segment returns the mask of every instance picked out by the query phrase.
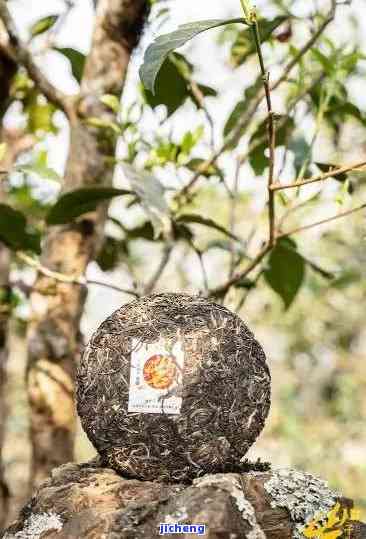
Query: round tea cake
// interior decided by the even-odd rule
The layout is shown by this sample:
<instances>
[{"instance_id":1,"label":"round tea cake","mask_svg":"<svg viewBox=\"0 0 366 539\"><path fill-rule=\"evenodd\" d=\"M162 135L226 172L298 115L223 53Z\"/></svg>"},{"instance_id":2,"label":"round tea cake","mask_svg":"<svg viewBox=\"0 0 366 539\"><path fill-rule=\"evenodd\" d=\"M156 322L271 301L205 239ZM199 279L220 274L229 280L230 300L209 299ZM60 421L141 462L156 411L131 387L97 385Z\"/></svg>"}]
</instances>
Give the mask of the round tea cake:
<instances>
[{"instance_id":1,"label":"round tea cake","mask_svg":"<svg viewBox=\"0 0 366 539\"><path fill-rule=\"evenodd\" d=\"M147 480L184 481L204 474L239 470L241 460L262 430L270 407L270 376L263 350L243 321L227 309L204 298L180 294L161 294L144 297L123 306L109 317L94 334L84 352L77 374L77 405L83 428L101 456L105 464L127 477Z\"/></svg>"}]
</instances>

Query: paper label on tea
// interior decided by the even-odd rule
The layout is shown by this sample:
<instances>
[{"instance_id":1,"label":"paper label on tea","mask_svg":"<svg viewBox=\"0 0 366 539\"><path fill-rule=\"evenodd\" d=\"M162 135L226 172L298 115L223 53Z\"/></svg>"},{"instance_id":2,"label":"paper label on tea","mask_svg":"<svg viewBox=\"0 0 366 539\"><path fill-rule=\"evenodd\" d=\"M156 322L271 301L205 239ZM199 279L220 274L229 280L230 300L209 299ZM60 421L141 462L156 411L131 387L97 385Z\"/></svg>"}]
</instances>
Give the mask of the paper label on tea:
<instances>
[{"instance_id":1,"label":"paper label on tea","mask_svg":"<svg viewBox=\"0 0 366 539\"><path fill-rule=\"evenodd\" d=\"M133 338L132 344L129 393L128 412L156 413L165 414L179 414L182 406L181 390L183 380L184 356L183 343L179 340L174 342L162 340L147 344Z\"/></svg>"}]
</instances>

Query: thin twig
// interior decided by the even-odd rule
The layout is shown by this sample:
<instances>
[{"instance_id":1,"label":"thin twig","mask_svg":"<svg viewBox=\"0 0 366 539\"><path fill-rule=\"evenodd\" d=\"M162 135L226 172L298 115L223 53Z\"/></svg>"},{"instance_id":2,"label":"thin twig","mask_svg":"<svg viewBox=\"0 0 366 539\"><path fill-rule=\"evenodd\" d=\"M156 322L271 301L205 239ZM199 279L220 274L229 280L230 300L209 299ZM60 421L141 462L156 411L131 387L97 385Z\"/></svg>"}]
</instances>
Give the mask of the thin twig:
<instances>
[{"instance_id":1,"label":"thin twig","mask_svg":"<svg viewBox=\"0 0 366 539\"><path fill-rule=\"evenodd\" d=\"M272 246L268 243L266 243L259 252L256 256L246 268L241 272L235 274L224 284L214 289L209 292L209 296L214 297L219 297L225 295L228 291L232 285L234 285L240 281L248 276L261 262L268 253L272 250Z\"/></svg>"},{"instance_id":2,"label":"thin twig","mask_svg":"<svg viewBox=\"0 0 366 539\"><path fill-rule=\"evenodd\" d=\"M191 190L197 182L199 178L207 172L211 166L215 164L219 158L226 150L229 146L229 144L224 144L220 149L213 153L213 155L208 160L201 164L199 168L192 178L189 183L180 190L175 197L176 200L186 197Z\"/></svg>"},{"instance_id":3,"label":"thin twig","mask_svg":"<svg viewBox=\"0 0 366 539\"><path fill-rule=\"evenodd\" d=\"M204 288L205 294L207 294L209 290L209 282L208 277L203 258L203 252L194 245L193 242L189 242L193 250L196 254L199 260L200 265L201 269L203 286Z\"/></svg>"},{"instance_id":4,"label":"thin twig","mask_svg":"<svg viewBox=\"0 0 366 539\"><path fill-rule=\"evenodd\" d=\"M360 211L366 208L366 203L357 207L338 214L322 220L303 226L297 228L280 234L276 237L279 239L288 237L302 232L324 224L334 221Z\"/></svg>"},{"instance_id":5,"label":"thin twig","mask_svg":"<svg viewBox=\"0 0 366 539\"><path fill-rule=\"evenodd\" d=\"M169 262L173 248L172 244L169 242L164 248L162 258L156 270L151 278L145 286L143 291L143 295L147 295L152 293L164 271L166 267Z\"/></svg>"},{"instance_id":6,"label":"thin twig","mask_svg":"<svg viewBox=\"0 0 366 539\"><path fill-rule=\"evenodd\" d=\"M231 286L246 278L262 261L267 254L272 251L274 246L266 243L247 267L241 272L239 272L234 275L224 284L210 291L209 296L213 297L217 296L221 297L227 293ZM316 227L342 218L363 210L366 209L366 202L365 204L330 217L286 232L278 234L276 237L277 240L289 237Z\"/></svg>"},{"instance_id":7,"label":"thin twig","mask_svg":"<svg viewBox=\"0 0 366 539\"><path fill-rule=\"evenodd\" d=\"M49 101L65 112L65 113L71 120L75 120L74 99L66 95L49 82L40 69L35 63L30 52L20 38L11 15L7 6L6 0L0 0L0 17L2 20L9 36L9 47L4 52L12 57L18 63L24 66L28 72L30 77L39 89Z\"/></svg>"},{"instance_id":8,"label":"thin twig","mask_svg":"<svg viewBox=\"0 0 366 539\"><path fill-rule=\"evenodd\" d=\"M268 115L268 139L270 156L269 161L268 189L269 201L269 244L273 245L275 241L275 195L272 189L272 186L274 182L275 160L276 131L274 121L274 113L272 107L271 92L269 74L265 69L264 60L261 47L261 41L258 22L256 18L255 19L252 28L262 75Z\"/></svg>"},{"instance_id":9,"label":"thin twig","mask_svg":"<svg viewBox=\"0 0 366 539\"><path fill-rule=\"evenodd\" d=\"M210 166L214 165L224 152L231 147L236 145L241 136L247 129L262 101L266 94L262 90L249 107L237 125L231 136L225 142L210 158L205 161L186 186L176 195L176 200L187 195L198 181L202 174L208 170ZM293 68L297 65L303 56L309 51L326 29L329 24L333 21L337 5L336 1L332 0L332 6L326 18L322 24L303 47L299 51L293 59L285 68L281 76L270 87L271 93L286 81Z\"/></svg>"},{"instance_id":10,"label":"thin twig","mask_svg":"<svg viewBox=\"0 0 366 539\"><path fill-rule=\"evenodd\" d=\"M241 309L242 309L250 294L256 287L260 278L263 274L263 270L260 270L257 275L253 281L253 285L249 289L245 291L242 297L239 301L237 306L235 309L235 313L239 313Z\"/></svg>"},{"instance_id":11,"label":"thin twig","mask_svg":"<svg viewBox=\"0 0 366 539\"><path fill-rule=\"evenodd\" d=\"M92 285L96 285L114 290L123 293L136 297L139 297L139 294L133 290L121 288L115 285L106 283L100 281L94 280L90 280L83 276L72 275L67 275L57 272L51 270L42 265L40 262L34 259L26 254L22 252L18 251L16 254L19 259L24 262L28 265L34 268L41 274L57 281L69 284L75 284L83 286Z\"/></svg>"},{"instance_id":12,"label":"thin twig","mask_svg":"<svg viewBox=\"0 0 366 539\"><path fill-rule=\"evenodd\" d=\"M283 127L288 120L289 115L302 100L311 93L311 92L324 78L324 73L316 79L300 93L296 97L288 106L286 115L281 116L276 122L276 126L277 130ZM247 150L240 158L240 163L243 164L248 160L250 154L254 151L260 146L267 140L267 136L265 133L264 135L255 139L249 146Z\"/></svg>"},{"instance_id":13,"label":"thin twig","mask_svg":"<svg viewBox=\"0 0 366 539\"><path fill-rule=\"evenodd\" d=\"M281 76L271 87L271 91L274 91L280 85L287 80L288 76L294 67L298 64L301 59L313 46L324 32L331 22L334 20L336 12L337 4L337 0L331 0L331 7L324 21L317 30L299 51L289 63L285 68Z\"/></svg>"},{"instance_id":14,"label":"thin twig","mask_svg":"<svg viewBox=\"0 0 366 539\"><path fill-rule=\"evenodd\" d=\"M214 120L207 107L205 103L205 97L202 92L198 85L195 81L191 81L190 84L193 95L200 107L203 111L205 115L210 126L211 135L210 138L210 145L212 150L215 151L215 125Z\"/></svg>"},{"instance_id":15,"label":"thin twig","mask_svg":"<svg viewBox=\"0 0 366 539\"><path fill-rule=\"evenodd\" d=\"M266 243L247 267L241 272L237 273L223 285L220 286L210 291L209 296L213 297L217 296L221 297L227 293L230 288L241 280L245 278L261 263L264 258L274 247ZM365 204L330 217L329 218L282 233L278 234L276 238L277 240L289 237L316 227L342 218L363 210L366 209L366 202Z\"/></svg>"},{"instance_id":16,"label":"thin twig","mask_svg":"<svg viewBox=\"0 0 366 539\"><path fill-rule=\"evenodd\" d=\"M280 230L287 219L296 212L308 206L308 204L312 202L314 198L318 197L318 196L320 192L319 191L316 195L301 201L297 204L290 207L284 213L279 220L277 224L277 229Z\"/></svg>"},{"instance_id":17,"label":"thin twig","mask_svg":"<svg viewBox=\"0 0 366 539\"><path fill-rule=\"evenodd\" d=\"M287 189L295 188L326 180L326 179L340 175L348 172L355 171L362 169L366 166L366 161L363 161L351 164L339 168L335 168L325 173L318 175L306 180L296 181L290 184L286 184L274 183L271 188L273 191L277 191Z\"/></svg>"},{"instance_id":18,"label":"thin twig","mask_svg":"<svg viewBox=\"0 0 366 539\"><path fill-rule=\"evenodd\" d=\"M236 213L238 198L239 178L241 165L239 158L237 161L234 182L233 190L230 199L231 199L230 208L230 233L235 235L236 217ZM236 247L234 241L231 241L230 244L231 258L230 262L229 279L233 276L235 269L235 259Z\"/></svg>"}]
</instances>

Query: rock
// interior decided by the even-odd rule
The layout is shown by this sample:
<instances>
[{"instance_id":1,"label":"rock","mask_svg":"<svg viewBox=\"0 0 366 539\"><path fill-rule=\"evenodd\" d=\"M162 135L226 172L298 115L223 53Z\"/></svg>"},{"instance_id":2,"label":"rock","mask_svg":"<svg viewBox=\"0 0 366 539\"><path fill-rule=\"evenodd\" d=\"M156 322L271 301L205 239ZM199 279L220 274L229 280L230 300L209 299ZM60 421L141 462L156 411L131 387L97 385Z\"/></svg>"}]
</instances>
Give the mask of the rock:
<instances>
[{"instance_id":1,"label":"rock","mask_svg":"<svg viewBox=\"0 0 366 539\"><path fill-rule=\"evenodd\" d=\"M50 479L43 484L20 514L19 518L5 533L4 539L153 539L159 537L160 525L206 525L205 539L286 539L303 537L301 531L306 521L311 521L318 512L325 515L339 502L340 514L353 508L353 502L341 497L327 487L326 483L308 474L291 470L206 475L193 481L193 485L171 484L125 479L112 470L101 467L100 462L96 460L82 465L70 464L55 469ZM366 525L353 521L349 539L366 539ZM191 539L199 535L186 532L179 536Z\"/></svg>"}]
</instances>

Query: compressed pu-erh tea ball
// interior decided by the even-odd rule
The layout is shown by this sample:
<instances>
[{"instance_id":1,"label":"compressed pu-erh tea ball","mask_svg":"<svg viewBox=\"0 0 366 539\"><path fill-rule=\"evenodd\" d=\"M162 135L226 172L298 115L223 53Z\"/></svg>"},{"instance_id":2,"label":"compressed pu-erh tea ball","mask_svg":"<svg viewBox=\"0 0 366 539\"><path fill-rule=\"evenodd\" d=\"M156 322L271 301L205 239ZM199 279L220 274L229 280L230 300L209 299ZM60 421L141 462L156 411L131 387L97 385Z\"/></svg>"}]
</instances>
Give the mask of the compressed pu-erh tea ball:
<instances>
[{"instance_id":1,"label":"compressed pu-erh tea ball","mask_svg":"<svg viewBox=\"0 0 366 539\"><path fill-rule=\"evenodd\" d=\"M83 355L77 373L77 405L83 428L106 464L126 477L148 480L185 481L204 474L240 470L240 461L262 431L270 407L270 376L263 350L243 321L227 309L204 298L178 294L159 294L141 298L124 306L112 314L93 335Z\"/></svg>"}]
</instances>

